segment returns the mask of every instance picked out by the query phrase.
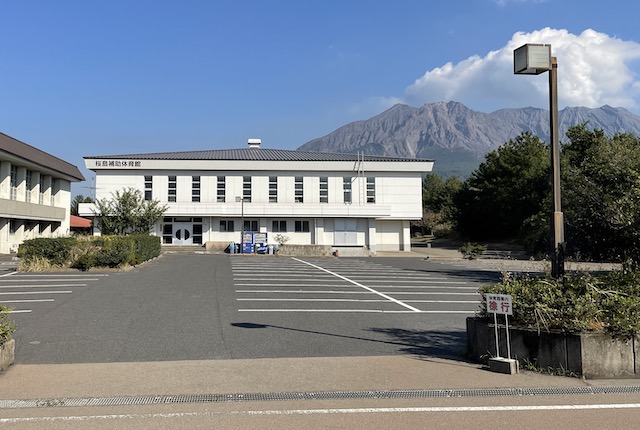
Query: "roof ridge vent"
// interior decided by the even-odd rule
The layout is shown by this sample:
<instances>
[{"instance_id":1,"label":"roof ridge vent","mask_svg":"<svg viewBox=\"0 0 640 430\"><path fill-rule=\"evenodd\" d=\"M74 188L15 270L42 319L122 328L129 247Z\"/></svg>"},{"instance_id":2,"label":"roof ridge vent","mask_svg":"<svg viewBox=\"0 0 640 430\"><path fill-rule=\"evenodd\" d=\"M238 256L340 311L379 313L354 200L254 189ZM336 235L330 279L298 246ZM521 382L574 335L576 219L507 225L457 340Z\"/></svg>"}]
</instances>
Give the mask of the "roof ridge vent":
<instances>
[{"instance_id":1,"label":"roof ridge vent","mask_svg":"<svg viewBox=\"0 0 640 430\"><path fill-rule=\"evenodd\" d=\"M248 141L249 148L254 148L259 149L261 144L261 139L253 138L249 138Z\"/></svg>"}]
</instances>

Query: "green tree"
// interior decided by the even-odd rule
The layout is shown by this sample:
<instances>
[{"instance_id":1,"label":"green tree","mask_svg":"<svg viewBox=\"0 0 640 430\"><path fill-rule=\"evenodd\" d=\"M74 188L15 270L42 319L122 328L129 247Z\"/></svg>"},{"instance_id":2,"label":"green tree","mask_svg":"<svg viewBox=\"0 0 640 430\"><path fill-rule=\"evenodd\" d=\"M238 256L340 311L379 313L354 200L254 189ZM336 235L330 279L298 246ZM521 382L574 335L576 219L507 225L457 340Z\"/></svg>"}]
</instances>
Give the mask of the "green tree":
<instances>
[{"instance_id":1,"label":"green tree","mask_svg":"<svg viewBox=\"0 0 640 430\"><path fill-rule=\"evenodd\" d=\"M155 200L148 201L144 200L140 190L132 188L114 192L111 199L103 199L96 201L96 218L98 226L104 235L120 235L140 233L149 233L154 224L161 219L168 208L166 206L160 206L159 201Z\"/></svg>"},{"instance_id":2,"label":"green tree","mask_svg":"<svg viewBox=\"0 0 640 430\"><path fill-rule=\"evenodd\" d=\"M70 211L71 215L73 215L78 216L79 214L78 210L80 202L81 203L93 203L93 199L90 197L86 197L81 194L75 196L71 203Z\"/></svg>"},{"instance_id":3,"label":"green tree","mask_svg":"<svg viewBox=\"0 0 640 430\"><path fill-rule=\"evenodd\" d=\"M430 173L425 176L423 183L423 215L422 224L424 228L431 232L437 229L450 230L453 224L455 211L454 198L462 186L462 181L454 177L450 177L444 181L438 174Z\"/></svg>"},{"instance_id":4,"label":"green tree","mask_svg":"<svg viewBox=\"0 0 640 430\"><path fill-rule=\"evenodd\" d=\"M479 239L516 238L524 222L540 213L547 205L550 192L550 163L548 146L539 138L526 131L488 154L484 161L463 184L455 199L457 229L468 237Z\"/></svg>"},{"instance_id":5,"label":"green tree","mask_svg":"<svg viewBox=\"0 0 640 430\"><path fill-rule=\"evenodd\" d=\"M570 252L588 258L624 262L628 268L637 269L640 262L640 138L629 134L618 134L608 139L602 130L588 130L585 123L570 129L567 135L569 142L563 147L563 210L565 214L566 239Z\"/></svg>"}]
</instances>

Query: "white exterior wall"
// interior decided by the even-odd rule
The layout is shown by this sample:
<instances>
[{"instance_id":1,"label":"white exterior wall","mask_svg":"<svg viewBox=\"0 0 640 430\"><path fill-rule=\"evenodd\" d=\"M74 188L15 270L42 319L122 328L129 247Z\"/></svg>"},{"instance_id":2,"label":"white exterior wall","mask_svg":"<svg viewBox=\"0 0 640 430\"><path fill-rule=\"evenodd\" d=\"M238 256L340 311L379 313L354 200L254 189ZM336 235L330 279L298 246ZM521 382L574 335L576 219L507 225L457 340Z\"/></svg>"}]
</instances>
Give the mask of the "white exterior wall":
<instances>
[{"instance_id":1,"label":"white exterior wall","mask_svg":"<svg viewBox=\"0 0 640 430\"><path fill-rule=\"evenodd\" d=\"M15 159L1 159L4 155L0 152L0 254L5 254L17 251L17 247L26 240L41 237L64 236L68 235L70 231L71 184L70 180L48 169L44 166L40 166ZM15 198L11 198L11 165L18 167L17 184ZM27 170L31 171L31 189L28 189L26 180ZM53 179L57 182L56 190L52 189ZM44 193L42 204L40 204L40 191ZM40 184L41 177L44 190L40 190Z\"/></svg>"},{"instance_id":2,"label":"white exterior wall","mask_svg":"<svg viewBox=\"0 0 640 430\"><path fill-rule=\"evenodd\" d=\"M87 158L86 167L96 172L96 199L111 198L112 194L130 186L145 193L144 176L153 176L152 198L169 207L164 217L202 217L202 242L239 242L242 228L241 219L258 221L258 230L268 232L269 243L275 243L272 224L274 220L287 222L287 231L280 233L289 237L289 244L313 244L336 245L336 220L355 220L355 232L346 235L349 242L347 246L367 246L372 252L387 250L407 250L409 221L422 218L422 180L425 173L431 170L432 163L419 162L365 161L365 172L354 170L354 162L334 161L312 162L209 160L141 160L136 167L103 166L101 161ZM243 197L243 176L252 176L251 202L236 202L236 197ZM269 203L269 176L278 176L278 203ZM168 176L177 176L177 202L168 202ZM346 205L343 199L343 177L352 177L352 202ZM375 177L375 203L366 203L366 177ZM303 203L295 202L295 176L302 176L304 184ZM225 203L217 203L217 176L225 176ZM200 176L200 202L192 202L192 176ZM328 177L328 203L320 203L320 177ZM233 220L235 232L219 232L220 220ZM295 221L308 221L310 232L294 232ZM85 205L81 205L81 216L92 216ZM154 234L162 235L162 223L154 228Z\"/></svg>"}]
</instances>

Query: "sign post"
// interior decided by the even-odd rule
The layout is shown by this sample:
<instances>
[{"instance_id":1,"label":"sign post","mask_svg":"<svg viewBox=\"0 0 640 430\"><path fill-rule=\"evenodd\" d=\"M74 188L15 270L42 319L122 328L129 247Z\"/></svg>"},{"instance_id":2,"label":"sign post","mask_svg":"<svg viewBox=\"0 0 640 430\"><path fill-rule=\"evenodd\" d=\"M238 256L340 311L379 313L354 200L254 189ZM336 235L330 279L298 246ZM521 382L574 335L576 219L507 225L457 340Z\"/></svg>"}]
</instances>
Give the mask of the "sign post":
<instances>
[{"instance_id":1,"label":"sign post","mask_svg":"<svg viewBox=\"0 0 640 430\"><path fill-rule=\"evenodd\" d=\"M518 372L518 368L517 361L511 358L510 338L509 333L508 316L513 315L512 304L512 296L504 294L486 294L485 298L486 302L486 308L488 313L493 313L494 317L494 325L496 344L496 357L489 360L490 369L497 372L513 374ZM497 319L498 314L504 315L505 319L507 355L506 360L500 356L499 341L499 333Z\"/></svg>"}]
</instances>

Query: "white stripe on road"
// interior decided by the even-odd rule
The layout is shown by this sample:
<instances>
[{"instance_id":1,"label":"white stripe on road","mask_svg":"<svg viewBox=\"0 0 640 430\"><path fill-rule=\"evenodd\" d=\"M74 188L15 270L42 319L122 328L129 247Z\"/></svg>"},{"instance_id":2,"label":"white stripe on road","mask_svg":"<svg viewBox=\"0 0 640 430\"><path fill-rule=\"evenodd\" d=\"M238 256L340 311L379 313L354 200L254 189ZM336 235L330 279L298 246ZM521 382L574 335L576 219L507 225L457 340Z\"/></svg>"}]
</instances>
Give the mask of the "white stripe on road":
<instances>
[{"instance_id":1,"label":"white stripe on road","mask_svg":"<svg viewBox=\"0 0 640 430\"><path fill-rule=\"evenodd\" d=\"M88 285L86 284L50 284L52 285L46 284L35 284L31 285L0 285L0 289L9 288L48 288L69 287L85 287Z\"/></svg>"},{"instance_id":2,"label":"white stripe on road","mask_svg":"<svg viewBox=\"0 0 640 430\"><path fill-rule=\"evenodd\" d=\"M388 414L405 413L456 413L479 412L517 412L540 411L568 411L591 410L611 410L640 409L640 403L630 403L628 404L557 405L515 406L423 407L369 408L344 408L310 409L255 410L226 412L220 411L186 412L162 413L134 414L88 415L0 418L0 424L38 423L47 422L73 422L123 420L175 419L184 418L206 418L224 416L263 416L286 415L327 415L350 414L367 414L384 413Z\"/></svg>"},{"instance_id":3,"label":"white stripe on road","mask_svg":"<svg viewBox=\"0 0 640 430\"><path fill-rule=\"evenodd\" d=\"M450 281L428 280L411 280L403 279L400 277L394 277L392 278L398 282L417 284L457 285L468 285L468 282L460 281ZM297 281L301 277L295 277L292 279L274 278L262 275L261 273L261 278L269 281L270 282L286 282ZM256 275L251 277L244 277L240 278L234 277L234 281L256 281ZM323 278L317 279L304 279L304 282L325 282L330 278ZM385 279L386 280L371 280L367 282L374 284L377 283L387 283L390 281ZM235 285L261 285L259 284L251 283L239 284L239 283ZM476 287L466 287L469 288L478 288ZM350 280L349 282L354 282Z\"/></svg>"},{"instance_id":4,"label":"white stripe on road","mask_svg":"<svg viewBox=\"0 0 640 430\"><path fill-rule=\"evenodd\" d=\"M370 300L348 299L330 299L332 298L324 299L292 299L270 298L238 298L237 301L259 301L264 302L268 301L283 302L349 302L372 303L386 303L389 301L387 300L380 299L376 300Z\"/></svg>"},{"instance_id":5,"label":"white stripe on road","mask_svg":"<svg viewBox=\"0 0 640 430\"><path fill-rule=\"evenodd\" d=\"M292 299L270 298L238 298L237 301L246 301L269 302L348 302L371 303L385 303L389 301L385 300L370 300L348 299ZM406 303L452 303L475 304L483 303L480 301L469 301L463 300L459 301L453 300L407 300Z\"/></svg>"},{"instance_id":6,"label":"white stripe on road","mask_svg":"<svg viewBox=\"0 0 640 430\"><path fill-rule=\"evenodd\" d=\"M22 300L12 300L0 301L0 303L22 303L41 302L54 302L54 299L26 299Z\"/></svg>"},{"instance_id":7,"label":"white stripe on road","mask_svg":"<svg viewBox=\"0 0 640 430\"><path fill-rule=\"evenodd\" d=\"M10 314L25 313L30 313L33 311L29 309L27 310L11 310L7 312L6 313ZM5 312L0 312L0 314L3 313L5 313Z\"/></svg>"},{"instance_id":8,"label":"white stripe on road","mask_svg":"<svg viewBox=\"0 0 640 430\"><path fill-rule=\"evenodd\" d=\"M322 291L317 291L301 290L297 291L283 290L235 290L236 293L278 293L301 294L370 294L369 292L359 291L338 291L334 290ZM465 295L476 296L480 293L475 292L473 293L461 293L439 292L393 292L389 294L416 295Z\"/></svg>"},{"instance_id":9,"label":"white stripe on road","mask_svg":"<svg viewBox=\"0 0 640 430\"><path fill-rule=\"evenodd\" d=\"M98 281L101 279L95 278L65 278L53 279L49 278L41 279L35 279L31 278L27 279L20 279L13 278L11 279L6 279L0 280L0 283L7 282L68 282L91 281Z\"/></svg>"},{"instance_id":10,"label":"white stripe on road","mask_svg":"<svg viewBox=\"0 0 640 430\"><path fill-rule=\"evenodd\" d=\"M22 295L41 294L70 294L73 292L69 290L65 290L67 291L41 291L19 292L0 292L0 295Z\"/></svg>"},{"instance_id":11,"label":"white stripe on road","mask_svg":"<svg viewBox=\"0 0 640 430\"><path fill-rule=\"evenodd\" d=\"M20 272L19 278L54 278L58 277L62 278L71 277L88 277L86 276L95 277L108 277L108 274L93 274L89 275L85 274L62 274L58 275L48 274L25 274L22 272ZM13 272L15 274L19 272Z\"/></svg>"},{"instance_id":12,"label":"white stripe on road","mask_svg":"<svg viewBox=\"0 0 640 430\"><path fill-rule=\"evenodd\" d=\"M297 258L293 258L294 261L297 261L308 265L330 274L341 279L345 280L370 292L378 295L415 312L421 312L420 310L414 307L385 294L377 291L373 289L336 273L328 270L321 267Z\"/></svg>"},{"instance_id":13,"label":"white stripe on road","mask_svg":"<svg viewBox=\"0 0 640 430\"><path fill-rule=\"evenodd\" d=\"M319 287L349 288L353 287L349 284L342 285L338 284L323 284L307 285L298 283L294 284L284 284L280 283L276 284L256 283L235 283L235 287L246 287L250 286L263 287ZM479 287L457 287L441 286L424 286L402 285L395 285L381 285L381 287L390 288L426 289L441 289L464 290L472 290L477 291Z\"/></svg>"},{"instance_id":14,"label":"white stripe on road","mask_svg":"<svg viewBox=\"0 0 640 430\"><path fill-rule=\"evenodd\" d=\"M460 310L424 311L420 310L416 311L408 310L385 310L363 309L279 309L238 309L238 312L279 312L286 313L290 312L292 313L296 312L305 313L378 313L401 314L415 314L419 313L426 314L476 314L478 309L472 310Z\"/></svg>"}]
</instances>

